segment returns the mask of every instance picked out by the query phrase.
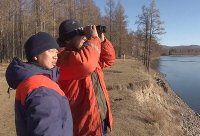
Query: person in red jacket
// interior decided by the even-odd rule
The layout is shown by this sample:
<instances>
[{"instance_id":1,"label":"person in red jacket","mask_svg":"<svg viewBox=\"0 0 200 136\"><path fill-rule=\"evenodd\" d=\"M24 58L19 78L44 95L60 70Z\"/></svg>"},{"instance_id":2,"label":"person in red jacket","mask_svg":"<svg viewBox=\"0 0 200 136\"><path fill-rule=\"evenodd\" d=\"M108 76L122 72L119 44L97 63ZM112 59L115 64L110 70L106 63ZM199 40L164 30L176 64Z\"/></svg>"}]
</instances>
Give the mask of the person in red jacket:
<instances>
[{"instance_id":1,"label":"person in red jacket","mask_svg":"<svg viewBox=\"0 0 200 136\"><path fill-rule=\"evenodd\" d=\"M65 20L60 24L59 31L59 35L58 42L60 47L64 47L58 56L58 62L57 64L60 68L60 73L59 84L62 89L66 95L68 97L72 113L73 121L74 136L98 136L107 135L107 127L112 128L112 115L110 105L109 97L104 80L103 68L110 66L115 63L115 52L113 47L110 41L106 39L103 33L98 34L95 25L87 26L83 28L79 22L75 20Z\"/></svg>"}]
</instances>

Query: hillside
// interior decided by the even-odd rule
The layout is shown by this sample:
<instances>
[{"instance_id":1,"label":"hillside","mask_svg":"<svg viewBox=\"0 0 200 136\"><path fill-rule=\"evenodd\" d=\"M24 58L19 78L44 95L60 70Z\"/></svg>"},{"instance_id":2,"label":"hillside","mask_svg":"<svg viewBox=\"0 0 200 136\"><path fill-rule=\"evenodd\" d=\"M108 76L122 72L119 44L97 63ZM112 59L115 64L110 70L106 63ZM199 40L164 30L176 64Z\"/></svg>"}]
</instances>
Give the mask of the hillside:
<instances>
[{"instance_id":1,"label":"hillside","mask_svg":"<svg viewBox=\"0 0 200 136\"><path fill-rule=\"evenodd\" d=\"M200 116L191 110L170 88L161 75L151 70L150 73L146 72L144 68L141 63L134 59L130 59L125 61L117 60L115 65L111 68L105 69L105 78L108 90L109 90L110 98L113 114L114 123L113 130L111 134L113 136L196 136L200 135ZM7 86L5 81L4 76L6 65L0 65L0 101L1 105L0 112L0 136L15 136L14 117L14 91L11 91L10 98L6 91L7 91Z\"/></svg>"}]
</instances>

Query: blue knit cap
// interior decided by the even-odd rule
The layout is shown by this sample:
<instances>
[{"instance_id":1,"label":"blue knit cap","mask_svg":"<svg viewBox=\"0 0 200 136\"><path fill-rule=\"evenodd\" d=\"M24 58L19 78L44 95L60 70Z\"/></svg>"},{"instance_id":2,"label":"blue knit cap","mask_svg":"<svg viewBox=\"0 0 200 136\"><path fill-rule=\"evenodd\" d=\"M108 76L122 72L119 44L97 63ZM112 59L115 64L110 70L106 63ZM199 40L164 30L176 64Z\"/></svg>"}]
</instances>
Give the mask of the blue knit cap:
<instances>
[{"instance_id":1,"label":"blue knit cap","mask_svg":"<svg viewBox=\"0 0 200 136\"><path fill-rule=\"evenodd\" d=\"M70 20L66 20L61 23L59 27L59 35L58 42L61 42L68 41L77 35L84 35L83 28L83 27L77 20L69 19Z\"/></svg>"},{"instance_id":2,"label":"blue knit cap","mask_svg":"<svg viewBox=\"0 0 200 136\"><path fill-rule=\"evenodd\" d=\"M52 49L58 49L59 47L56 41L52 36L45 32L40 32L36 34L31 36L26 42L24 46L26 55L26 57L29 62L32 61L33 57L34 57L42 53L47 50Z\"/></svg>"}]
</instances>

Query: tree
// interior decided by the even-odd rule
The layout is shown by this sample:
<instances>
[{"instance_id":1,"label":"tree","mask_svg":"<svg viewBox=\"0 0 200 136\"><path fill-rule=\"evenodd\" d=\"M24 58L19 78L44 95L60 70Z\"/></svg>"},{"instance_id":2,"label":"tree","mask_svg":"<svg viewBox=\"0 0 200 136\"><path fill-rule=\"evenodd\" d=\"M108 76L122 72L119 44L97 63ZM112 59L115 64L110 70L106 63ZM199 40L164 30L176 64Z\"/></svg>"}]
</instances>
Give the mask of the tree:
<instances>
[{"instance_id":1,"label":"tree","mask_svg":"<svg viewBox=\"0 0 200 136\"><path fill-rule=\"evenodd\" d=\"M100 21L101 19L100 10L96 5L93 0L80 0L79 7L79 18L80 22L84 25L93 24L98 24L102 21Z\"/></svg>"},{"instance_id":2,"label":"tree","mask_svg":"<svg viewBox=\"0 0 200 136\"><path fill-rule=\"evenodd\" d=\"M145 43L144 52L144 56L143 61L144 59L144 64L147 68L149 71L150 65L151 56L152 48L151 49L152 45L154 39L157 39L157 36L165 33L164 30L163 26L162 28L163 23L160 19L160 15L159 11L156 7L156 5L155 0L152 0L152 1L149 8L148 8L144 6L142 8L142 14L140 15L138 15L138 21L137 19L136 23L138 26L138 30L143 32L142 33L145 35Z\"/></svg>"},{"instance_id":3,"label":"tree","mask_svg":"<svg viewBox=\"0 0 200 136\"><path fill-rule=\"evenodd\" d=\"M144 47L145 43L144 45L145 37L145 36L143 32L139 30L137 30L134 34L135 38L134 36L134 45L132 49L133 49L133 52L136 58L137 57L139 59L144 58L145 54L144 55L145 51L145 45Z\"/></svg>"},{"instance_id":4,"label":"tree","mask_svg":"<svg viewBox=\"0 0 200 136\"><path fill-rule=\"evenodd\" d=\"M106 19L106 21L108 25L107 25L109 29L108 33L110 41L112 41L113 30L114 24L113 26L114 22L114 12L116 7L115 4L114 0L107 0L106 4L106 8L105 9L107 14Z\"/></svg>"},{"instance_id":5,"label":"tree","mask_svg":"<svg viewBox=\"0 0 200 136\"><path fill-rule=\"evenodd\" d=\"M149 24L150 24L148 8L144 6L142 8L142 14L140 15L138 15L138 21L137 19L136 23L138 26L138 32L140 32L142 36L143 34L144 36L144 42L145 40L144 44L145 42L144 46L143 61L144 64L147 68L147 63L148 57L147 59L148 48L148 44L149 28Z\"/></svg>"},{"instance_id":6,"label":"tree","mask_svg":"<svg viewBox=\"0 0 200 136\"><path fill-rule=\"evenodd\" d=\"M17 56L21 59L24 59L24 52L23 47L24 43L31 35L36 33L40 31L44 31L49 33L56 38L58 35L57 31L60 23L64 20L69 19L76 19L80 21L85 25L92 24L99 24L102 20L100 13L99 8L95 5L94 0L0 0L0 20L1 18L0 25L0 62L6 61L10 61L13 57Z\"/></svg>"},{"instance_id":7,"label":"tree","mask_svg":"<svg viewBox=\"0 0 200 136\"><path fill-rule=\"evenodd\" d=\"M114 26L113 30L115 34L115 36L113 39L114 40L115 37L116 44L117 46L117 51L118 57L121 57L123 51L124 54L125 52L125 48L127 48L126 45L126 39L128 34L126 28L127 28L127 24L126 20L125 11L121 3L119 2L116 7L116 9L114 13L115 16L114 21Z\"/></svg>"}]
</instances>

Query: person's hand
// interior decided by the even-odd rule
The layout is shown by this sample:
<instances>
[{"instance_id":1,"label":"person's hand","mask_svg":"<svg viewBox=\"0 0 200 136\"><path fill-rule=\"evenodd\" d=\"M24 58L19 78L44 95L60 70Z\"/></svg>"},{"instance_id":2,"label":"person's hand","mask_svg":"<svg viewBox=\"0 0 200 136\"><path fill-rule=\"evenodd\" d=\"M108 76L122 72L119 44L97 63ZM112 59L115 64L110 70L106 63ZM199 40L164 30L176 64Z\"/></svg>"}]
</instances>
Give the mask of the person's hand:
<instances>
[{"instance_id":1,"label":"person's hand","mask_svg":"<svg viewBox=\"0 0 200 136\"><path fill-rule=\"evenodd\" d=\"M89 40L91 37L98 37L98 32L97 34L96 26L94 25L89 25L85 27L84 30L86 36Z\"/></svg>"},{"instance_id":2,"label":"person's hand","mask_svg":"<svg viewBox=\"0 0 200 136\"><path fill-rule=\"evenodd\" d=\"M99 33L98 35L102 43L103 42L105 41L105 37L104 33Z\"/></svg>"}]
</instances>

